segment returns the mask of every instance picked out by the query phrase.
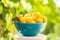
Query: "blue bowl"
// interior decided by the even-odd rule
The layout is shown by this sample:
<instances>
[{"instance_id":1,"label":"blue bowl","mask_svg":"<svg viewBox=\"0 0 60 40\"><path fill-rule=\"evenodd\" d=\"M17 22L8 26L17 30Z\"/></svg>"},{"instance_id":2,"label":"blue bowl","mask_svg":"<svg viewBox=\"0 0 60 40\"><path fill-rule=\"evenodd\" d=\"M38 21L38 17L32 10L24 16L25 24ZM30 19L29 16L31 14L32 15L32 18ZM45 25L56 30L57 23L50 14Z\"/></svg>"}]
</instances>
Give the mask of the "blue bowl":
<instances>
[{"instance_id":1,"label":"blue bowl","mask_svg":"<svg viewBox=\"0 0 60 40\"><path fill-rule=\"evenodd\" d=\"M46 24L47 23L26 23L16 22L15 20L14 24L17 30L24 36L36 36L37 35L45 28Z\"/></svg>"}]
</instances>

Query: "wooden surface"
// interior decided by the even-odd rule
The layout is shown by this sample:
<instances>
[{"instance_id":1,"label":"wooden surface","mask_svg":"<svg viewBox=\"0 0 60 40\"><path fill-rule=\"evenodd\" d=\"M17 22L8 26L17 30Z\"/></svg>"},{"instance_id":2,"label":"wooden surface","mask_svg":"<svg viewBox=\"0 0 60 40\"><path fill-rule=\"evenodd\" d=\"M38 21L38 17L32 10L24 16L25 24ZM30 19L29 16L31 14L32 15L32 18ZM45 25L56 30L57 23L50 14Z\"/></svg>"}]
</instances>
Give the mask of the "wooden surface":
<instances>
[{"instance_id":1,"label":"wooden surface","mask_svg":"<svg viewBox=\"0 0 60 40\"><path fill-rule=\"evenodd\" d=\"M46 36L41 34L41 35L29 37L25 36L17 35L15 35L15 40L46 40Z\"/></svg>"}]
</instances>

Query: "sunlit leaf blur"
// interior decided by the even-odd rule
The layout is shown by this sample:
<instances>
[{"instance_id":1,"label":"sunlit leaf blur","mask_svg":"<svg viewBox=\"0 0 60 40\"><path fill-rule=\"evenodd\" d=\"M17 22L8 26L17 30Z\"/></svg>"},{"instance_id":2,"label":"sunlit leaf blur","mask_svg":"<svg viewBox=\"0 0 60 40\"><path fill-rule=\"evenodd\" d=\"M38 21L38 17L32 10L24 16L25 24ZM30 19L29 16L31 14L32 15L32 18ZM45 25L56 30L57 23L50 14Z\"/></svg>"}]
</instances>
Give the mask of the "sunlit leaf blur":
<instances>
[{"instance_id":1,"label":"sunlit leaf blur","mask_svg":"<svg viewBox=\"0 0 60 40\"><path fill-rule=\"evenodd\" d=\"M45 1L44 0L2 0L0 1L0 15L2 15L2 16L0 16L0 19L2 19L4 21L4 26L3 26L3 29L4 31L8 30L9 32L12 32L13 34L16 34L11 31L14 29L14 32L16 30L17 33L17 31L14 25L13 25L13 21L12 20L15 17L18 16L20 13L23 13L24 14L25 13L25 14L30 12L40 12L43 15L47 17L47 25L46 28L42 31L42 34L44 34L47 35L50 38L49 40L54 40L54 38L56 38L56 37L60 37L60 34L59 33L60 33L60 7L56 7L56 3L54 2L54 0L47 0L47 3L44 3ZM53 34L54 36L52 36ZM11 24L12 24L12 25ZM11 26L10 25L11 25Z\"/></svg>"}]
</instances>

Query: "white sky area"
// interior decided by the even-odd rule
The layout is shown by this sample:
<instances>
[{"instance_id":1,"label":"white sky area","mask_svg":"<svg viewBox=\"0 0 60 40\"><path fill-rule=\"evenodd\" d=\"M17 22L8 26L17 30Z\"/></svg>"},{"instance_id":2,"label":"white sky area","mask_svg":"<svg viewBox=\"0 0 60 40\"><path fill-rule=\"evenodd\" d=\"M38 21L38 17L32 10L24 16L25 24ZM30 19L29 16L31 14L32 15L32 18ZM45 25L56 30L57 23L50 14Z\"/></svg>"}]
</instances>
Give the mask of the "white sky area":
<instances>
[{"instance_id":1,"label":"white sky area","mask_svg":"<svg viewBox=\"0 0 60 40\"><path fill-rule=\"evenodd\" d=\"M60 7L60 0L54 0L56 4L57 7Z\"/></svg>"},{"instance_id":2,"label":"white sky area","mask_svg":"<svg viewBox=\"0 0 60 40\"><path fill-rule=\"evenodd\" d=\"M60 7L60 0L54 0L56 4L56 7ZM44 4L47 4L49 2L46 0L44 0Z\"/></svg>"}]
</instances>

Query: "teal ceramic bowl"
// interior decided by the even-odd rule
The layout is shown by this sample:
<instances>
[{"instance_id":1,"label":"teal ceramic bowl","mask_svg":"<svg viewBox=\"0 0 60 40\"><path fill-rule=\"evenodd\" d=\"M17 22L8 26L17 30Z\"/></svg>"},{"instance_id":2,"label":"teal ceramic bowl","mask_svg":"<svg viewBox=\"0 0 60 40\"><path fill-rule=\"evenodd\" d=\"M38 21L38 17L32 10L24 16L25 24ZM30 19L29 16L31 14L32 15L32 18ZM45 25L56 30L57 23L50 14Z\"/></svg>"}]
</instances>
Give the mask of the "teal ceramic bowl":
<instances>
[{"instance_id":1,"label":"teal ceramic bowl","mask_svg":"<svg viewBox=\"0 0 60 40\"><path fill-rule=\"evenodd\" d=\"M16 22L15 20L14 24L17 30L24 36L36 36L37 35L45 28L46 24L47 23L26 23Z\"/></svg>"}]
</instances>

